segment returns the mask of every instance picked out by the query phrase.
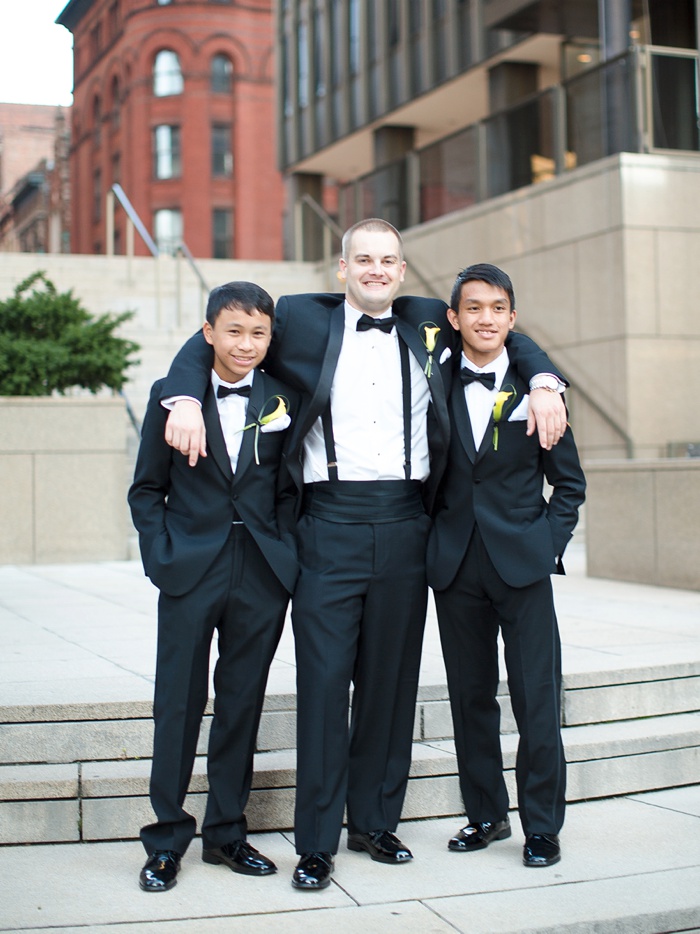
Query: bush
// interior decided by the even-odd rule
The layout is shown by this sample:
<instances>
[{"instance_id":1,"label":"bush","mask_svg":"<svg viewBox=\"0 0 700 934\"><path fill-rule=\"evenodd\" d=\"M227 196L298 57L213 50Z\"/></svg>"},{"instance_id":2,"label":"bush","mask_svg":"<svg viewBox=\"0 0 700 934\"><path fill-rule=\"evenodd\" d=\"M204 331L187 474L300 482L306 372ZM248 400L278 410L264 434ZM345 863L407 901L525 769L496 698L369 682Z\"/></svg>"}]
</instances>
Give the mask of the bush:
<instances>
[{"instance_id":1,"label":"bush","mask_svg":"<svg viewBox=\"0 0 700 934\"><path fill-rule=\"evenodd\" d=\"M126 370L139 361L129 358L140 348L136 343L116 337L113 332L124 322L131 319L134 313L130 312L93 318L70 292L59 293L43 271L38 271L18 285L12 297L0 303L0 395L43 396L80 386L94 393L105 386L119 392L126 381ZM36 288L37 283L44 285L42 290Z\"/></svg>"}]
</instances>

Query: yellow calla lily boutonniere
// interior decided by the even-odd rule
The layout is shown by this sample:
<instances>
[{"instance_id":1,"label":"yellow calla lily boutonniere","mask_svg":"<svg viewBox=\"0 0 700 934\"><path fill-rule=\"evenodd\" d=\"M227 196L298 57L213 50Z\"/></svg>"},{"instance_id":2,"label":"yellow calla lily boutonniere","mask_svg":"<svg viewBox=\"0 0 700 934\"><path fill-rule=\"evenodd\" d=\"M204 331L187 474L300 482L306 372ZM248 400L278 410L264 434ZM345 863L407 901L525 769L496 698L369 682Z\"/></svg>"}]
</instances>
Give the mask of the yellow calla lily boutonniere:
<instances>
[{"instance_id":1,"label":"yellow calla lily boutonniere","mask_svg":"<svg viewBox=\"0 0 700 934\"><path fill-rule=\"evenodd\" d=\"M245 431L251 428L255 428L254 451L256 464L259 465L259 432L267 433L286 429L291 424L291 419L288 413L289 409L289 402L284 396L276 395L271 397L264 403L256 420L245 426L242 430ZM266 410L274 402L278 403L274 409L265 414Z\"/></svg>"},{"instance_id":2,"label":"yellow calla lily boutonniere","mask_svg":"<svg viewBox=\"0 0 700 934\"><path fill-rule=\"evenodd\" d=\"M515 401L517 394L515 388L509 384L501 389L496 396L492 412L494 422L493 437L493 447L495 451L498 450L499 432L499 424L505 415L512 407Z\"/></svg>"},{"instance_id":3,"label":"yellow calla lily boutonniere","mask_svg":"<svg viewBox=\"0 0 700 934\"><path fill-rule=\"evenodd\" d=\"M432 374L433 355L437 342L438 335L441 329L432 322L425 322L420 325L421 336L428 352L428 359L424 371L429 380Z\"/></svg>"}]
</instances>

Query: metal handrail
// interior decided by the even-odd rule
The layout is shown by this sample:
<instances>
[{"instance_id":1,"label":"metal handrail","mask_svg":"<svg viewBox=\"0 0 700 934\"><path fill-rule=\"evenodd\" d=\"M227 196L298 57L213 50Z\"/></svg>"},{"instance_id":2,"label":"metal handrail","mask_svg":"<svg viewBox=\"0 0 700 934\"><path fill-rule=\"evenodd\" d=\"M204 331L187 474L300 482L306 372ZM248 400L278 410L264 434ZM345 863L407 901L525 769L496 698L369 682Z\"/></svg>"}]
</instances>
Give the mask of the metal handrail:
<instances>
[{"instance_id":1,"label":"metal handrail","mask_svg":"<svg viewBox=\"0 0 700 934\"><path fill-rule=\"evenodd\" d=\"M209 287L200 270L191 252L184 241L180 241L175 248L175 252L180 253L185 257L198 280L203 291L208 293L210 291Z\"/></svg>"},{"instance_id":2,"label":"metal handrail","mask_svg":"<svg viewBox=\"0 0 700 934\"><path fill-rule=\"evenodd\" d=\"M132 223L153 256L157 258L160 254L159 249L120 184L116 183L111 186L111 190L117 198Z\"/></svg>"}]
</instances>

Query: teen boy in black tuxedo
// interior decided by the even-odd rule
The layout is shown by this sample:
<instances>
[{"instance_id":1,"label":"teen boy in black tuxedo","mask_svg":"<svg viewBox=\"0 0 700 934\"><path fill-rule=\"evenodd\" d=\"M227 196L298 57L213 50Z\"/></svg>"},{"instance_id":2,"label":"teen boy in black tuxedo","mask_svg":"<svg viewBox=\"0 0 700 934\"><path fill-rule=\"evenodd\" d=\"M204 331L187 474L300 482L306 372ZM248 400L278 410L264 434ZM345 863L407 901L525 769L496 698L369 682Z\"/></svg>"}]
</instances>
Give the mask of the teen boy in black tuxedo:
<instances>
[{"instance_id":1,"label":"teen boy in black tuxedo","mask_svg":"<svg viewBox=\"0 0 700 934\"><path fill-rule=\"evenodd\" d=\"M215 698L207 761L209 792L202 829L204 861L247 874L264 875L276 872L275 864L247 843L244 811L251 785L254 749L269 668L282 631L286 610L298 573L293 534L295 489L280 467L291 418L296 417L298 396L284 384L256 368L265 357L271 338L275 306L270 296L254 283L232 282L211 291L202 334L213 351L213 367L201 410L207 427L208 456L193 467L163 440L168 412L160 404L162 380L153 384L129 500L146 574L160 590L154 711L155 729L150 795L157 821L141 829L141 839L149 857L140 874L140 887L147 892L164 891L175 885L181 859L196 831L195 819L182 808L193 768L201 720L207 701L210 647L215 629L218 633L218 657L214 674Z\"/></svg>"},{"instance_id":2,"label":"teen boy in black tuxedo","mask_svg":"<svg viewBox=\"0 0 700 934\"><path fill-rule=\"evenodd\" d=\"M470 823L448 842L449 849L462 853L485 848L490 842L511 836L499 736L500 712L496 697L499 678L497 641L499 622L503 637L511 700L520 735L516 764L519 813L526 839L522 861L529 867L548 866L560 860L559 831L564 820L566 767L560 733L561 652L550 574L564 571L560 560L577 522L578 510L584 499L585 483L572 433L568 431L552 450L544 450L534 437L527 437L528 387L511 364L505 343L517 316L510 277L496 267L484 263L466 268L457 278L447 315L462 341L461 368L455 368L450 399L451 438L448 463L438 495L428 552L428 580L434 591L450 695L462 795ZM548 502L542 497L545 478L554 487Z\"/></svg>"}]
</instances>

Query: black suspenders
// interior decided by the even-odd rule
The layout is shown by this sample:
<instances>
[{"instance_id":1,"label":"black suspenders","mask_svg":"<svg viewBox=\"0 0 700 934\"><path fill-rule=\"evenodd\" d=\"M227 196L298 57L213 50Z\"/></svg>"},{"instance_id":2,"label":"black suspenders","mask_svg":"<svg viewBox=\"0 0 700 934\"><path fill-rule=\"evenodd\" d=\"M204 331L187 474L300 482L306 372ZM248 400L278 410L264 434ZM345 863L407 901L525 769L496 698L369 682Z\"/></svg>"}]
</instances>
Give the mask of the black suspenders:
<instances>
[{"instance_id":1,"label":"black suspenders","mask_svg":"<svg viewBox=\"0 0 700 934\"><path fill-rule=\"evenodd\" d=\"M412 442L411 419L411 378L408 346L399 338L399 347L402 384L404 443L404 475L406 480L411 480L411 460ZM330 396L328 402L321 416L329 477L329 481L338 481L338 470L331 412Z\"/></svg>"}]
</instances>

